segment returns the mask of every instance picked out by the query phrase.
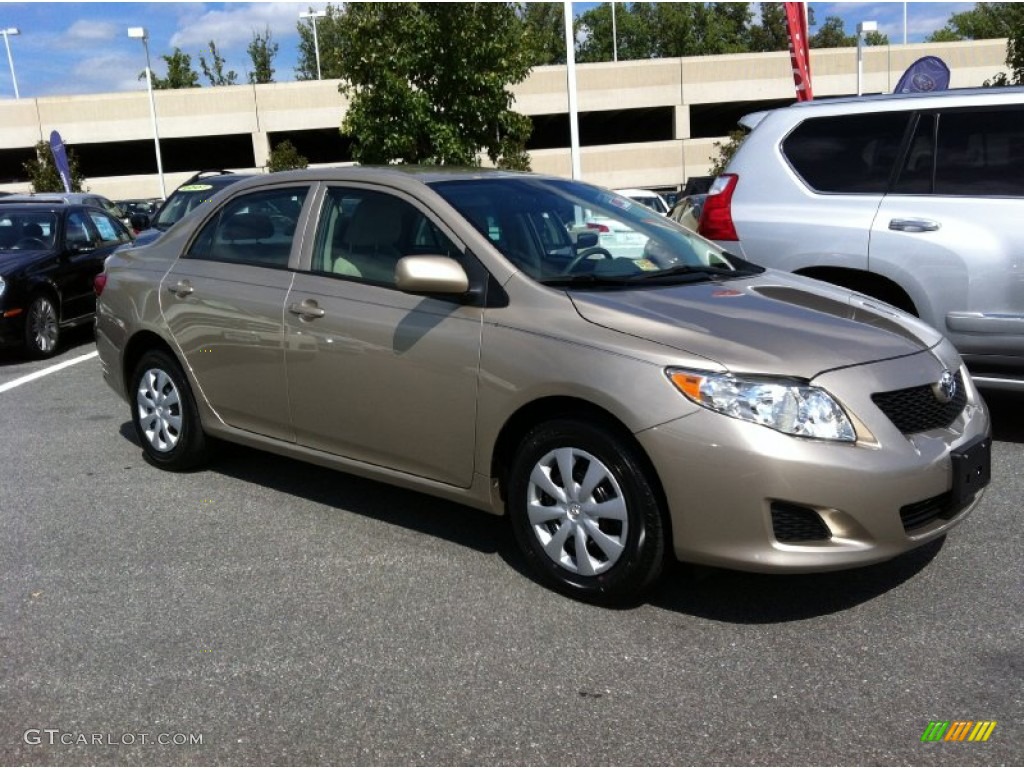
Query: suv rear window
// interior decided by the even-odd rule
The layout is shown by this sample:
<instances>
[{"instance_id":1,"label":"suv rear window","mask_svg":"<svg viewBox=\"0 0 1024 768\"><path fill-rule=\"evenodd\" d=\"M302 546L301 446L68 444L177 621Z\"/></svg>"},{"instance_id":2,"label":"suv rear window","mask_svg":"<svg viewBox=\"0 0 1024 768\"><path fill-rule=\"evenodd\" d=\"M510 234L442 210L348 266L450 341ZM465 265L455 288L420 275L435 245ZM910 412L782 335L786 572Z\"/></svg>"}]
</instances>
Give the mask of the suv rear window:
<instances>
[{"instance_id":1,"label":"suv rear window","mask_svg":"<svg viewBox=\"0 0 1024 768\"><path fill-rule=\"evenodd\" d=\"M821 192L846 193L884 193L887 188L909 118L909 112L888 112L876 114L862 114L808 119L797 127L782 143L783 153L795 170L812 189Z\"/></svg>"}]
</instances>

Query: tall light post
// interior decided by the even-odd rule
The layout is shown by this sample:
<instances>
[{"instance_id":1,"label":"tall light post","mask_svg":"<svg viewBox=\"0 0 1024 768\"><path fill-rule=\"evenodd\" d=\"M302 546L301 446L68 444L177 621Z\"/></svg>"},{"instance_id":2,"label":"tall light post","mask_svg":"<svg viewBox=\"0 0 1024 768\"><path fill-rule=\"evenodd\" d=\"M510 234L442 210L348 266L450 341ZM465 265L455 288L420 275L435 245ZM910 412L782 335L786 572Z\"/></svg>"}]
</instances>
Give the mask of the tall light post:
<instances>
[{"instance_id":1,"label":"tall light post","mask_svg":"<svg viewBox=\"0 0 1024 768\"><path fill-rule=\"evenodd\" d=\"M877 31L877 21L864 21L857 24L857 95L862 96L863 58L863 46L866 33Z\"/></svg>"},{"instance_id":2,"label":"tall light post","mask_svg":"<svg viewBox=\"0 0 1024 768\"><path fill-rule=\"evenodd\" d=\"M9 41L9 36L15 36L20 35L20 31L17 27L0 28L0 32L3 36L10 68L13 86L16 99L20 99L20 97Z\"/></svg>"},{"instance_id":3,"label":"tall light post","mask_svg":"<svg viewBox=\"0 0 1024 768\"><path fill-rule=\"evenodd\" d=\"M148 34L145 27L130 27L128 31L128 37L134 39L140 39L144 46L146 57L146 76L154 138L155 150L161 197L166 200L166 195L161 152L153 89L152 73L148 45Z\"/></svg>"},{"instance_id":4,"label":"tall light post","mask_svg":"<svg viewBox=\"0 0 1024 768\"><path fill-rule=\"evenodd\" d=\"M317 80L322 79L321 74L321 64L320 55L317 32L317 19L322 18L326 16L326 11L321 10L317 11L302 12L298 15L300 19L310 19L313 33L315 54L317 70Z\"/></svg>"}]
</instances>

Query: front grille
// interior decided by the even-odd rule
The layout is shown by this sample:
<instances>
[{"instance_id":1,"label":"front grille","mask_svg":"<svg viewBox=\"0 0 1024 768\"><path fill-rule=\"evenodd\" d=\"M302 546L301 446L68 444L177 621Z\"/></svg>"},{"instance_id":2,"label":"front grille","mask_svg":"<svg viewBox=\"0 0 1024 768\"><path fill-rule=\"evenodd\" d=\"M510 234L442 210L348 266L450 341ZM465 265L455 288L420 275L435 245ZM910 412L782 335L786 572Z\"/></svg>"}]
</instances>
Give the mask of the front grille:
<instances>
[{"instance_id":1,"label":"front grille","mask_svg":"<svg viewBox=\"0 0 1024 768\"><path fill-rule=\"evenodd\" d=\"M831 539L831 531L818 514L812 509L792 504L780 502L774 502L771 506L771 511L773 530L776 540L783 542L823 541Z\"/></svg>"},{"instance_id":2,"label":"front grille","mask_svg":"<svg viewBox=\"0 0 1024 768\"><path fill-rule=\"evenodd\" d=\"M930 523L936 519L950 520L962 510L965 504L958 505L952 504L952 493L946 492L941 495L903 506L900 511L900 516L905 532L909 533Z\"/></svg>"},{"instance_id":3,"label":"front grille","mask_svg":"<svg viewBox=\"0 0 1024 768\"><path fill-rule=\"evenodd\" d=\"M931 385L925 385L872 395L872 400L903 434L910 434L940 428L948 428L964 409L967 397L961 372L955 373L956 393L949 402L943 403L936 396Z\"/></svg>"}]
</instances>

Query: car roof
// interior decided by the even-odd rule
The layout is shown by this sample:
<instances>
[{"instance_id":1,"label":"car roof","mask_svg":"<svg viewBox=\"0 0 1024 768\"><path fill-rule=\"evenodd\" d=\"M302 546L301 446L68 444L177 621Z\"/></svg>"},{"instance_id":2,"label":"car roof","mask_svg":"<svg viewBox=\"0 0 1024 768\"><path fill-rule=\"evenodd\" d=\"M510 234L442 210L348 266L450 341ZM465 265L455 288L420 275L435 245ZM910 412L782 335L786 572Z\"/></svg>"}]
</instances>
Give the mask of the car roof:
<instances>
[{"instance_id":1,"label":"car roof","mask_svg":"<svg viewBox=\"0 0 1024 768\"><path fill-rule=\"evenodd\" d=\"M878 94L815 99L810 101L798 102L777 109L749 113L739 120L740 125L752 130L769 115L787 115L795 120L804 118L806 112L821 112L830 114L867 113L913 108L944 108L985 104L1015 104L1024 103L1024 86L1010 86L1009 87L952 89L930 92Z\"/></svg>"}]
</instances>

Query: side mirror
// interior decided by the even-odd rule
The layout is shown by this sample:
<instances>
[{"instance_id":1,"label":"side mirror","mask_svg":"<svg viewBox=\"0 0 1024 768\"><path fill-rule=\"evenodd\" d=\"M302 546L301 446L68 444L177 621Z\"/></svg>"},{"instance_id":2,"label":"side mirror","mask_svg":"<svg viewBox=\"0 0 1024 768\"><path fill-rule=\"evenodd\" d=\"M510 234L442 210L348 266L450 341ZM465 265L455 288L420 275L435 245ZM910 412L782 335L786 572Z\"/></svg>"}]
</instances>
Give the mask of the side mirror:
<instances>
[{"instance_id":1,"label":"side mirror","mask_svg":"<svg viewBox=\"0 0 1024 768\"><path fill-rule=\"evenodd\" d=\"M597 232L591 230L587 231L581 231L576 236L576 249L582 249L589 248L597 246L599 242L599 236Z\"/></svg>"},{"instance_id":2,"label":"side mirror","mask_svg":"<svg viewBox=\"0 0 1024 768\"><path fill-rule=\"evenodd\" d=\"M130 218L130 223L132 228L135 232L139 232L149 228L151 221L149 215L142 213L135 213Z\"/></svg>"},{"instance_id":3,"label":"side mirror","mask_svg":"<svg viewBox=\"0 0 1024 768\"><path fill-rule=\"evenodd\" d=\"M395 275L397 288L404 292L414 294L437 294L458 295L465 294L469 289L469 280L466 271L457 261L445 256L410 256L399 259L396 266Z\"/></svg>"}]
</instances>

